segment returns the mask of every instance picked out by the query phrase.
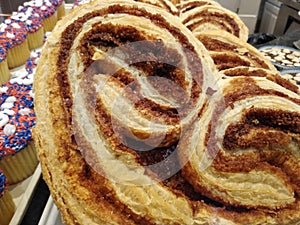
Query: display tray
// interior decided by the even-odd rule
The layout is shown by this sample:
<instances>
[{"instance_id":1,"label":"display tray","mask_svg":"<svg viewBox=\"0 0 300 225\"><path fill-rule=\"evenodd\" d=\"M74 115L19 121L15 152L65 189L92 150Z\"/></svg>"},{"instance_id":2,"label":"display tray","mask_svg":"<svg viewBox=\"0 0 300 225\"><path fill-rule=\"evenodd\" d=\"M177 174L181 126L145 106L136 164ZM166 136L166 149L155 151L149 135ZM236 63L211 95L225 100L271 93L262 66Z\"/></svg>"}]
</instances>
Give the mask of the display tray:
<instances>
[{"instance_id":1,"label":"display tray","mask_svg":"<svg viewBox=\"0 0 300 225\"><path fill-rule=\"evenodd\" d=\"M41 217L38 225L63 225L60 214L56 206L53 201L52 197L50 196L48 200L42 215Z\"/></svg>"},{"instance_id":2,"label":"display tray","mask_svg":"<svg viewBox=\"0 0 300 225\"><path fill-rule=\"evenodd\" d=\"M258 49L277 67L277 69L281 70L286 69L300 69L300 50L291 47L285 46L274 45L270 45L268 46L264 46Z\"/></svg>"},{"instance_id":3,"label":"display tray","mask_svg":"<svg viewBox=\"0 0 300 225\"><path fill-rule=\"evenodd\" d=\"M299 86L300 88L300 67L299 69L295 70L297 69L292 70L288 69L283 70L280 72L281 74L284 78L289 80L293 82Z\"/></svg>"},{"instance_id":4,"label":"display tray","mask_svg":"<svg viewBox=\"0 0 300 225\"><path fill-rule=\"evenodd\" d=\"M29 177L23 181L20 182L14 185L10 185L8 189L13 198L13 200L16 206L16 210L13 217L10 222L10 225L16 225L20 224L27 209L37 185L39 180L41 177L41 168L39 163L34 173Z\"/></svg>"}]
</instances>

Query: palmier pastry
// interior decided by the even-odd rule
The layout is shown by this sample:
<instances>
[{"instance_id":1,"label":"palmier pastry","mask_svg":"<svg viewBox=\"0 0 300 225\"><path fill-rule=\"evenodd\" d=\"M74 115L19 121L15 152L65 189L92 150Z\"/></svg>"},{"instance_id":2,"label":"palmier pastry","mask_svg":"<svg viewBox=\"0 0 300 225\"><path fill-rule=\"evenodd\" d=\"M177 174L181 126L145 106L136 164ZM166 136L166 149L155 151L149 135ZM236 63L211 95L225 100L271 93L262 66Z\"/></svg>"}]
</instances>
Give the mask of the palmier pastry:
<instances>
[{"instance_id":1,"label":"palmier pastry","mask_svg":"<svg viewBox=\"0 0 300 225\"><path fill-rule=\"evenodd\" d=\"M237 14L220 6L214 5L206 5L202 6L196 6L189 9L180 13L180 18L183 24L187 26L193 33L200 33L207 30L222 30L232 34L237 37L244 41L248 41L248 28L243 22Z\"/></svg>"},{"instance_id":2,"label":"palmier pastry","mask_svg":"<svg viewBox=\"0 0 300 225\"><path fill-rule=\"evenodd\" d=\"M299 87L290 79L285 78L280 74L276 70L276 72L270 70L259 68L240 66L224 70L222 72L225 76L225 78L228 77L246 76L249 77L264 77L269 80L274 82L289 90L299 94Z\"/></svg>"},{"instance_id":3,"label":"palmier pastry","mask_svg":"<svg viewBox=\"0 0 300 225\"><path fill-rule=\"evenodd\" d=\"M133 0L137 2L142 2L157 6L158 7L162 8L166 10L174 15L178 15L179 13L179 12L174 3L170 0Z\"/></svg>"},{"instance_id":4,"label":"palmier pastry","mask_svg":"<svg viewBox=\"0 0 300 225\"><path fill-rule=\"evenodd\" d=\"M272 64L270 60L265 57L262 53L251 45L229 33L219 30L210 30L212 31L194 32L195 36L204 44L207 50L209 50L211 57L213 58L218 70L223 70L232 68L240 66L253 67L267 69L276 72L278 72L274 65Z\"/></svg>"},{"instance_id":5,"label":"palmier pastry","mask_svg":"<svg viewBox=\"0 0 300 225\"><path fill-rule=\"evenodd\" d=\"M220 4L214 1L208 0L187 0L185 1L181 1L178 3L176 5L179 10L180 14L192 9L198 7L209 5L221 6Z\"/></svg>"},{"instance_id":6,"label":"palmier pastry","mask_svg":"<svg viewBox=\"0 0 300 225\"><path fill-rule=\"evenodd\" d=\"M263 77L232 77L219 81L220 90L214 93L204 113L191 127L190 131L185 133L180 142L180 159L184 161L184 166L182 170L182 176L191 184L195 191L221 204L218 206L223 208L224 217L233 216L236 224L300 224L300 199L299 195L300 189L299 131L300 127L300 99L299 95Z\"/></svg>"},{"instance_id":7,"label":"palmier pastry","mask_svg":"<svg viewBox=\"0 0 300 225\"><path fill-rule=\"evenodd\" d=\"M209 221L231 221L215 214L214 208L208 206L200 199L194 202L181 191L172 187L177 181L180 169L176 146L184 129L190 125L193 120L201 114L207 98L204 93L210 92L210 84L217 82L219 76L209 55L204 47L178 19L165 11L148 4L128 1L95 1L76 8L59 22L45 44L37 70L35 84L35 111L38 118L34 136L38 150L44 178L59 209L66 224L194 224Z\"/></svg>"}]
</instances>

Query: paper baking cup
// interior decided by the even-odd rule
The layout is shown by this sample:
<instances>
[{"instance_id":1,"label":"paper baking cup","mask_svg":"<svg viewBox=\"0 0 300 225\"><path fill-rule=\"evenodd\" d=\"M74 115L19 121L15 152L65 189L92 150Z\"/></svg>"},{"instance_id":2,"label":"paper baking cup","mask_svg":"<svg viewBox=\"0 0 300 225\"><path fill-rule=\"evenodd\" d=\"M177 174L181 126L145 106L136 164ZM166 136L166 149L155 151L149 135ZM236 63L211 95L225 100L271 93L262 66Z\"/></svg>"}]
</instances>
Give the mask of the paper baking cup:
<instances>
[{"instance_id":1,"label":"paper baking cup","mask_svg":"<svg viewBox=\"0 0 300 225\"><path fill-rule=\"evenodd\" d=\"M24 64L25 64L26 60L30 57L30 52L27 39L25 39L25 40L22 44L18 45L15 46L9 49L8 52L7 61L8 59L8 65L10 69L18 67Z\"/></svg>"},{"instance_id":2,"label":"paper baking cup","mask_svg":"<svg viewBox=\"0 0 300 225\"><path fill-rule=\"evenodd\" d=\"M65 5L64 0L61 5L57 7L57 17L58 19L62 18L65 14Z\"/></svg>"},{"instance_id":3,"label":"paper baking cup","mask_svg":"<svg viewBox=\"0 0 300 225\"><path fill-rule=\"evenodd\" d=\"M48 32L52 31L55 26L57 22L57 13L56 11L53 15L47 18L44 18L43 21L44 28L44 32Z\"/></svg>"},{"instance_id":4,"label":"paper baking cup","mask_svg":"<svg viewBox=\"0 0 300 225\"><path fill-rule=\"evenodd\" d=\"M10 71L8 67L7 59L6 59L1 62L0 63L0 84L2 84L10 79L11 73L10 75Z\"/></svg>"},{"instance_id":5,"label":"paper baking cup","mask_svg":"<svg viewBox=\"0 0 300 225\"><path fill-rule=\"evenodd\" d=\"M33 33L29 33L28 36L28 42L30 50L32 50L42 46L43 45L44 37L44 28L42 27L40 27L37 31Z\"/></svg>"},{"instance_id":6,"label":"paper baking cup","mask_svg":"<svg viewBox=\"0 0 300 225\"><path fill-rule=\"evenodd\" d=\"M32 175L38 163L38 160L34 144L32 141L27 147L14 155L3 157L0 162L0 167L4 172L10 184L14 184L19 182L25 179L31 175Z\"/></svg>"},{"instance_id":7,"label":"paper baking cup","mask_svg":"<svg viewBox=\"0 0 300 225\"><path fill-rule=\"evenodd\" d=\"M13 201L12 197L8 191L5 191L4 195L0 198L0 224L3 225L8 225L10 221L14 214L15 210L15 205Z\"/></svg>"}]
</instances>

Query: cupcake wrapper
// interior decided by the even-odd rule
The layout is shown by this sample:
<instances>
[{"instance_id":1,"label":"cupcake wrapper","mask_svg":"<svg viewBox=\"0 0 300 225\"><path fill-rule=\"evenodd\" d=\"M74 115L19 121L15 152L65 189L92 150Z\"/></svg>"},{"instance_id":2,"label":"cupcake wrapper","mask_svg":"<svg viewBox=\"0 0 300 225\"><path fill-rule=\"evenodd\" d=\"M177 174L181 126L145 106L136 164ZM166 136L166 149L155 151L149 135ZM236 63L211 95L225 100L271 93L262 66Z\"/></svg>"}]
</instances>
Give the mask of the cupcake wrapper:
<instances>
[{"instance_id":1,"label":"cupcake wrapper","mask_svg":"<svg viewBox=\"0 0 300 225\"><path fill-rule=\"evenodd\" d=\"M14 184L19 182L25 179L31 175L34 171L38 163L38 159L36 153L35 147L33 143L30 143L26 148L12 156L8 156L3 158L0 162L0 167L4 172L10 184Z\"/></svg>"},{"instance_id":2,"label":"cupcake wrapper","mask_svg":"<svg viewBox=\"0 0 300 225\"><path fill-rule=\"evenodd\" d=\"M57 7L57 17L58 19L62 18L65 14L65 5L64 0L61 5Z\"/></svg>"},{"instance_id":3,"label":"cupcake wrapper","mask_svg":"<svg viewBox=\"0 0 300 225\"><path fill-rule=\"evenodd\" d=\"M7 59L3 60L0 64L0 84L2 84L8 80L9 80L11 75L10 72L10 71L8 67Z\"/></svg>"},{"instance_id":4,"label":"cupcake wrapper","mask_svg":"<svg viewBox=\"0 0 300 225\"><path fill-rule=\"evenodd\" d=\"M9 192L5 192L3 196L0 199L0 225L8 225L10 221L14 214L15 210L15 205L11 196Z\"/></svg>"},{"instance_id":5,"label":"cupcake wrapper","mask_svg":"<svg viewBox=\"0 0 300 225\"><path fill-rule=\"evenodd\" d=\"M47 32L52 31L55 26L57 22L57 13L56 11L53 15L47 18L45 18L43 19L44 31Z\"/></svg>"},{"instance_id":6,"label":"cupcake wrapper","mask_svg":"<svg viewBox=\"0 0 300 225\"><path fill-rule=\"evenodd\" d=\"M30 52L27 39L21 44L16 46L15 46L9 49L8 52L7 61L8 59L8 65L10 69L18 67L24 64L25 64L26 60L30 57Z\"/></svg>"},{"instance_id":7,"label":"cupcake wrapper","mask_svg":"<svg viewBox=\"0 0 300 225\"><path fill-rule=\"evenodd\" d=\"M43 45L44 35L44 28L42 27L37 30L37 31L33 33L29 33L28 36L28 43L30 50L32 50L42 46Z\"/></svg>"}]
</instances>

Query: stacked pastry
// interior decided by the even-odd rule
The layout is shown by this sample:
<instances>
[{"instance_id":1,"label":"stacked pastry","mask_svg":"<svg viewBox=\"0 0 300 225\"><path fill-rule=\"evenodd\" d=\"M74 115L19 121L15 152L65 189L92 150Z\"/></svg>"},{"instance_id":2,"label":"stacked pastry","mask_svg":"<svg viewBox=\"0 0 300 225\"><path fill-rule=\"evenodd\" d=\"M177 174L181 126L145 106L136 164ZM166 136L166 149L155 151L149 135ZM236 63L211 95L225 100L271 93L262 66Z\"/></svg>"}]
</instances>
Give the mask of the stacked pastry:
<instances>
[{"instance_id":1,"label":"stacked pastry","mask_svg":"<svg viewBox=\"0 0 300 225\"><path fill-rule=\"evenodd\" d=\"M300 99L297 87L278 76L271 64L256 51L249 47L242 48L242 44L207 35L202 44L194 34L181 22L180 15L173 15L162 7L157 7L155 1L148 3L125 0L114 0L96 1L77 7L68 15L60 21L45 44L37 70L35 82L35 109L37 120L35 138L44 177L66 224L257 224L300 224L300 161L299 157ZM221 66L210 53L228 51L233 55L239 55L248 65Z\"/></svg>"},{"instance_id":2,"label":"stacked pastry","mask_svg":"<svg viewBox=\"0 0 300 225\"><path fill-rule=\"evenodd\" d=\"M193 33L197 33L208 30L223 30L236 36L247 42L248 37L248 29L246 26L238 16L238 15L224 8L217 3L213 1L207 0L190 0L188 1L181 1L177 5L179 12L179 16L183 24L187 26Z\"/></svg>"}]
</instances>

